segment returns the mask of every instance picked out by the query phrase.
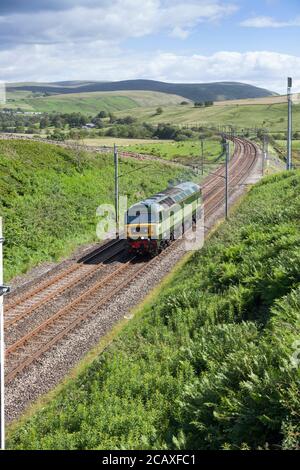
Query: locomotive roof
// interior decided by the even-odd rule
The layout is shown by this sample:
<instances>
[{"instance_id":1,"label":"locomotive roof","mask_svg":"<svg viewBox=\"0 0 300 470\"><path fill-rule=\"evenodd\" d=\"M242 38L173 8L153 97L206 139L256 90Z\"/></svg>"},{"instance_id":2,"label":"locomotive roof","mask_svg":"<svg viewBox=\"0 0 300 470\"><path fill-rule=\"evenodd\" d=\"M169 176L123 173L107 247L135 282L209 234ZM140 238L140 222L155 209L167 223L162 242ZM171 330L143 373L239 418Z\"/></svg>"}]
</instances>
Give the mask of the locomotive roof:
<instances>
[{"instance_id":1,"label":"locomotive roof","mask_svg":"<svg viewBox=\"0 0 300 470\"><path fill-rule=\"evenodd\" d=\"M140 204L144 204L148 206L157 205L161 204L172 205L182 201L194 193L200 191L200 186L192 182L184 182L154 195L146 200L140 202Z\"/></svg>"}]
</instances>

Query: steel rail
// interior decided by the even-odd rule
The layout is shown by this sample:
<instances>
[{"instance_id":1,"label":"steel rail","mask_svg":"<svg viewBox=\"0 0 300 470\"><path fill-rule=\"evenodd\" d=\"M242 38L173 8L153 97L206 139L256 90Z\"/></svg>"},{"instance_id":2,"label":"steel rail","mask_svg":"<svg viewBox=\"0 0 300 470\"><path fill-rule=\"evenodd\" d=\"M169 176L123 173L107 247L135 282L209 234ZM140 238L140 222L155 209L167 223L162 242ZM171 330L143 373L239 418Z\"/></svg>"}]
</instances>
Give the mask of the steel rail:
<instances>
[{"instance_id":1,"label":"steel rail","mask_svg":"<svg viewBox=\"0 0 300 470\"><path fill-rule=\"evenodd\" d=\"M230 179L231 183L230 194L232 194L237 184L242 182L247 176L249 172L253 167L257 159L258 150L255 145L248 141L242 141L243 145L243 152L239 152L238 157L230 168ZM216 192L209 191L210 197L204 197L204 201L208 207L205 211L205 216L208 217L220 206L220 202L223 202L224 198L223 196L224 190L222 182L218 182L220 183L215 185L215 190L218 189L218 191ZM254 153L250 152L251 159L247 158L242 158L244 156L246 144L250 149L254 150ZM223 174L219 174L218 177L224 178ZM242 159L242 167L240 167L241 161L240 160ZM222 196L218 199L218 195ZM240 139L235 139L238 141Z\"/></svg>"},{"instance_id":2,"label":"steel rail","mask_svg":"<svg viewBox=\"0 0 300 470\"><path fill-rule=\"evenodd\" d=\"M88 298L100 287L108 283L111 279L122 271L127 268L132 259L130 259L125 263L120 266L110 274L102 278L70 303L60 309L53 315L44 321L33 330L18 340L6 349L6 354L7 356L23 345L41 331L45 329L46 326L54 322L58 318L66 314L73 308L79 304L84 300Z\"/></svg>"},{"instance_id":3,"label":"steel rail","mask_svg":"<svg viewBox=\"0 0 300 470\"><path fill-rule=\"evenodd\" d=\"M84 309L84 312L77 314L74 319L53 337L44 341L42 340L42 344L38 344L35 352L28 354L25 353L25 358L19 357L16 365L6 373L5 382L9 384L16 376L37 359L47 351L55 344L71 331L81 322L94 313L114 296L124 289L128 284L153 263L155 262L156 258L153 258L144 262L141 266L136 269L120 283L93 303L90 307ZM27 343L39 334L47 332L47 327L53 325L69 311L83 300L83 298L87 298L100 287L103 286L103 280L92 287L79 298L59 311L55 314L22 338L6 349L6 357L15 353L21 348L25 348ZM181 242L181 240L177 240L160 254L165 257L175 245ZM119 268L119 272L124 271L126 275L126 268L131 264L133 267L132 261L136 258L134 257ZM112 273L104 279L106 284L111 278L115 277L116 273Z\"/></svg>"},{"instance_id":4,"label":"steel rail","mask_svg":"<svg viewBox=\"0 0 300 470\"><path fill-rule=\"evenodd\" d=\"M77 277L73 277L67 282L62 282L55 286L58 281L67 281L70 272L68 271L65 276L61 276L48 286L44 291L46 295L42 298L38 298L35 302L24 309L23 308L19 314L14 314L11 318L7 318L6 314L5 327L6 329L12 326L26 317L27 318L40 307L64 292L68 289L76 287L77 285L91 277L98 271L102 271L104 267L103 263L116 257L123 251L123 247L122 249L109 255L100 263L96 265L92 265L80 264L80 268L75 271ZM54 290L49 289L50 287L54 287ZM47 294L48 289L51 291ZM74 271L71 272L74 274Z\"/></svg>"},{"instance_id":5,"label":"steel rail","mask_svg":"<svg viewBox=\"0 0 300 470\"><path fill-rule=\"evenodd\" d=\"M8 298L8 302L6 302L6 313L13 309L18 305L22 303L33 296L37 294L41 291L47 288L67 275L72 272L76 270L80 269L83 263L74 263L56 275L47 279L39 284L33 289L29 289L27 292L11 302L9 302L9 296ZM105 245L100 247L96 250L88 254L84 259L84 263L90 261L105 252L112 247L121 243L121 240L114 240Z\"/></svg>"}]
</instances>

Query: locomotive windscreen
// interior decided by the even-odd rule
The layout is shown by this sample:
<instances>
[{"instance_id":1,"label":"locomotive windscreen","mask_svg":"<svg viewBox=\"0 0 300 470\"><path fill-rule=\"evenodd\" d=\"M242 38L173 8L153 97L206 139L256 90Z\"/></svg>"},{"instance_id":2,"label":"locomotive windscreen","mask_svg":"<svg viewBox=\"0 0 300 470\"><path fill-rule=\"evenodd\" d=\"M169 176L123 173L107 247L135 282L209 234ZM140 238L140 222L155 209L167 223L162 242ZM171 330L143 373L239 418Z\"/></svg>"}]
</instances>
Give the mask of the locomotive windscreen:
<instances>
[{"instance_id":1,"label":"locomotive windscreen","mask_svg":"<svg viewBox=\"0 0 300 470\"><path fill-rule=\"evenodd\" d=\"M137 210L136 208L132 208L128 210L127 215L127 224L133 224L137 225L142 224L148 224L149 222L149 214L147 208L145 208L142 210Z\"/></svg>"}]
</instances>

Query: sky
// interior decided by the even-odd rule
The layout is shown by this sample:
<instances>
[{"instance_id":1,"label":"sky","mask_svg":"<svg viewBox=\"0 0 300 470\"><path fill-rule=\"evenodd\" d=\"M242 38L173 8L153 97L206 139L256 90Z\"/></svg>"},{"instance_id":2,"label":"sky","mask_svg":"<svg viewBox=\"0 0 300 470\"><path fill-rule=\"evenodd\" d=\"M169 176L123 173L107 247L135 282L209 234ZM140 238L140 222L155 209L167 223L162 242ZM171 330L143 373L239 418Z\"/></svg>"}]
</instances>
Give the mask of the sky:
<instances>
[{"instance_id":1,"label":"sky","mask_svg":"<svg viewBox=\"0 0 300 470\"><path fill-rule=\"evenodd\" d=\"M263 87L284 94L286 87L286 76L291 75L294 79L294 92L300 92L300 0L51 0L0 0L0 80L7 82L33 81L94 80L118 80L142 78L174 82L186 82L240 81Z\"/></svg>"}]
</instances>

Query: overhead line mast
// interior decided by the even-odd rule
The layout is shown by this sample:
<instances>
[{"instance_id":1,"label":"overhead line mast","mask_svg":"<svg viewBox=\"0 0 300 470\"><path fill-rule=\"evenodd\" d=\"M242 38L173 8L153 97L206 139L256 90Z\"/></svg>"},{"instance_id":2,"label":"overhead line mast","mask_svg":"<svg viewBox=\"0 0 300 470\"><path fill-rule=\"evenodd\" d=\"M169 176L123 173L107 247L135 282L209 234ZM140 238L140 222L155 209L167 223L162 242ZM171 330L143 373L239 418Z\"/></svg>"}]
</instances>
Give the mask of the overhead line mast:
<instances>
[{"instance_id":1,"label":"overhead line mast","mask_svg":"<svg viewBox=\"0 0 300 470\"><path fill-rule=\"evenodd\" d=\"M115 192L115 214L116 234L116 239L120 238L119 237L119 168L118 149L115 143L114 146L114 172Z\"/></svg>"},{"instance_id":2,"label":"overhead line mast","mask_svg":"<svg viewBox=\"0 0 300 470\"><path fill-rule=\"evenodd\" d=\"M288 101L288 123L287 144L287 170L291 170L292 168L292 95L291 91L292 87L292 78L288 77L287 97Z\"/></svg>"},{"instance_id":3,"label":"overhead line mast","mask_svg":"<svg viewBox=\"0 0 300 470\"><path fill-rule=\"evenodd\" d=\"M4 238L2 232L2 217L0 217L0 378L1 384L0 388L1 392L0 422L0 436L1 450L5 450L5 421L4 398L4 358L5 354L4 331L4 323L3 300L3 296L11 291L8 286L3 285L3 248Z\"/></svg>"}]
</instances>

